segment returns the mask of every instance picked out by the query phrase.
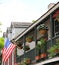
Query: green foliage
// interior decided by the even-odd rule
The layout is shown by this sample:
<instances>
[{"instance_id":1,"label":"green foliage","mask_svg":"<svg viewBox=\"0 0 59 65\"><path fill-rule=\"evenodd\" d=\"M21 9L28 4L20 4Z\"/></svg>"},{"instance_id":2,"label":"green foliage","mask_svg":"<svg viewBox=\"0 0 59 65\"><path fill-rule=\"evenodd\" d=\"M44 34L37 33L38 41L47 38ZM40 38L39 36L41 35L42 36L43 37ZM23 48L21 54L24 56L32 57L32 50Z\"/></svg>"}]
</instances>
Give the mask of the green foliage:
<instances>
[{"instance_id":1,"label":"green foliage","mask_svg":"<svg viewBox=\"0 0 59 65\"><path fill-rule=\"evenodd\" d=\"M21 63L21 65L28 65L27 62L27 61L31 59L29 58L24 58Z\"/></svg>"},{"instance_id":2,"label":"green foliage","mask_svg":"<svg viewBox=\"0 0 59 65\"><path fill-rule=\"evenodd\" d=\"M36 46L36 49L39 50L40 50L41 46L40 48L41 44L41 42L39 40Z\"/></svg>"},{"instance_id":3,"label":"green foliage","mask_svg":"<svg viewBox=\"0 0 59 65\"><path fill-rule=\"evenodd\" d=\"M38 29L41 30L41 29L48 30L48 27L44 24L42 24L38 26Z\"/></svg>"},{"instance_id":4,"label":"green foliage","mask_svg":"<svg viewBox=\"0 0 59 65\"><path fill-rule=\"evenodd\" d=\"M22 49L26 51L30 49L29 45L24 45L26 46Z\"/></svg>"},{"instance_id":5,"label":"green foliage","mask_svg":"<svg viewBox=\"0 0 59 65\"><path fill-rule=\"evenodd\" d=\"M49 56L53 57L55 54L55 50L59 49L59 42L55 42L57 43L51 47L51 48L47 50L49 54Z\"/></svg>"},{"instance_id":6,"label":"green foliage","mask_svg":"<svg viewBox=\"0 0 59 65\"><path fill-rule=\"evenodd\" d=\"M46 40L43 38L42 38L37 42L36 49L36 53L39 54L41 53L41 51L45 52L46 50Z\"/></svg>"},{"instance_id":7,"label":"green foliage","mask_svg":"<svg viewBox=\"0 0 59 65\"><path fill-rule=\"evenodd\" d=\"M37 22L34 20L32 20L32 22Z\"/></svg>"},{"instance_id":8,"label":"green foliage","mask_svg":"<svg viewBox=\"0 0 59 65\"><path fill-rule=\"evenodd\" d=\"M41 38L40 41L41 41L41 45L42 45L46 43L46 40L43 38Z\"/></svg>"},{"instance_id":9,"label":"green foliage","mask_svg":"<svg viewBox=\"0 0 59 65\"><path fill-rule=\"evenodd\" d=\"M4 46L4 38L2 36L0 39L0 48L1 50Z\"/></svg>"},{"instance_id":10,"label":"green foliage","mask_svg":"<svg viewBox=\"0 0 59 65\"><path fill-rule=\"evenodd\" d=\"M32 36L27 36L26 38L32 39L34 37Z\"/></svg>"},{"instance_id":11,"label":"green foliage","mask_svg":"<svg viewBox=\"0 0 59 65\"><path fill-rule=\"evenodd\" d=\"M50 53L56 52L54 51L57 49L59 49L59 43L57 43L51 47L48 51Z\"/></svg>"},{"instance_id":12,"label":"green foliage","mask_svg":"<svg viewBox=\"0 0 59 65\"><path fill-rule=\"evenodd\" d=\"M36 46L36 49L39 50L43 48L45 48L46 40L43 38L41 38L40 41L39 40Z\"/></svg>"}]
</instances>

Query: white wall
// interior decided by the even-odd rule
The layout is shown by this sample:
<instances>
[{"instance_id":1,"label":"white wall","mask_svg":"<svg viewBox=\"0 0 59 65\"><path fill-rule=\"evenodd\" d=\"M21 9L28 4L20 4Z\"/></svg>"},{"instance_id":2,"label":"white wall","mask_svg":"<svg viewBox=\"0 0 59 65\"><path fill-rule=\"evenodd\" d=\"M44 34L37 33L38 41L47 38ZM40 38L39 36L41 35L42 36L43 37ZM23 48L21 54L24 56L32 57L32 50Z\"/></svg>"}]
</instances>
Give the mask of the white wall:
<instances>
[{"instance_id":1,"label":"white wall","mask_svg":"<svg viewBox=\"0 0 59 65\"><path fill-rule=\"evenodd\" d=\"M10 41L12 38L12 33L8 33L8 37Z\"/></svg>"},{"instance_id":2,"label":"white wall","mask_svg":"<svg viewBox=\"0 0 59 65\"><path fill-rule=\"evenodd\" d=\"M12 39L16 37L26 29L27 28L12 28Z\"/></svg>"},{"instance_id":3,"label":"white wall","mask_svg":"<svg viewBox=\"0 0 59 65\"><path fill-rule=\"evenodd\" d=\"M25 52L27 52L35 48L35 41L33 41L30 43L26 42L26 44L28 44L30 48L31 49ZM22 49L18 49L17 47L17 55L22 56L20 55L24 54L24 50Z\"/></svg>"}]
</instances>

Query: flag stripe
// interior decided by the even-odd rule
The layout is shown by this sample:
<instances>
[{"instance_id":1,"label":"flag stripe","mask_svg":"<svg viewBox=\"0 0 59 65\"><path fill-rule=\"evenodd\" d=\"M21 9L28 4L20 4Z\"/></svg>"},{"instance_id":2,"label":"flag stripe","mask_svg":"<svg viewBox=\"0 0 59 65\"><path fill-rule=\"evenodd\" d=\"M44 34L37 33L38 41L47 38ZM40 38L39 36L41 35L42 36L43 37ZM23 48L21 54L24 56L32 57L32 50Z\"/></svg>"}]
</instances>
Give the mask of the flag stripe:
<instances>
[{"instance_id":1,"label":"flag stripe","mask_svg":"<svg viewBox=\"0 0 59 65\"><path fill-rule=\"evenodd\" d=\"M3 48L2 53L3 57L2 57L4 62L6 62L7 64L8 59L8 57L9 59L12 54L12 52L16 46L17 45L12 44L9 40L8 38L5 44L4 49Z\"/></svg>"},{"instance_id":2,"label":"flag stripe","mask_svg":"<svg viewBox=\"0 0 59 65\"><path fill-rule=\"evenodd\" d=\"M2 50L2 61L5 63L2 65L12 65L12 53L16 46L17 45L15 45L8 40L10 39L7 39L5 43L4 48ZM14 64L13 63L13 65L14 65Z\"/></svg>"},{"instance_id":3,"label":"flag stripe","mask_svg":"<svg viewBox=\"0 0 59 65\"><path fill-rule=\"evenodd\" d=\"M5 58L5 63L6 61L11 54L13 50L15 47L15 45L11 44L10 45L7 50L6 53L4 60Z\"/></svg>"},{"instance_id":4,"label":"flag stripe","mask_svg":"<svg viewBox=\"0 0 59 65\"><path fill-rule=\"evenodd\" d=\"M12 65L12 52L9 59L9 65Z\"/></svg>"}]
</instances>

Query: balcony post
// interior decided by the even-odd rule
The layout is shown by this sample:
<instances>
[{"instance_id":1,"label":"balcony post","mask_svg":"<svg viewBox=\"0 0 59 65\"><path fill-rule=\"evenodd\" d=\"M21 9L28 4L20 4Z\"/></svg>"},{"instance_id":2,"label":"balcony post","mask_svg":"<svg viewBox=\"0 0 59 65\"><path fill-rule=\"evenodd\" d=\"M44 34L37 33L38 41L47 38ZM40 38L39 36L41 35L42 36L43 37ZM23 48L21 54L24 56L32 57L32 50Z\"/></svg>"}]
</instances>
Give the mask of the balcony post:
<instances>
[{"instance_id":1,"label":"balcony post","mask_svg":"<svg viewBox=\"0 0 59 65\"><path fill-rule=\"evenodd\" d=\"M25 34L23 37L23 41L24 47L25 49ZM24 59L25 57L25 53L26 53L24 49Z\"/></svg>"},{"instance_id":2,"label":"balcony post","mask_svg":"<svg viewBox=\"0 0 59 65\"><path fill-rule=\"evenodd\" d=\"M50 33L51 37L50 35L51 41L51 47L52 45L52 41L53 43L52 39L53 35L53 25L52 14L50 14Z\"/></svg>"},{"instance_id":3,"label":"balcony post","mask_svg":"<svg viewBox=\"0 0 59 65\"><path fill-rule=\"evenodd\" d=\"M36 55L36 51L37 39L37 26L35 26L34 29L34 35L35 47L35 57Z\"/></svg>"}]
</instances>

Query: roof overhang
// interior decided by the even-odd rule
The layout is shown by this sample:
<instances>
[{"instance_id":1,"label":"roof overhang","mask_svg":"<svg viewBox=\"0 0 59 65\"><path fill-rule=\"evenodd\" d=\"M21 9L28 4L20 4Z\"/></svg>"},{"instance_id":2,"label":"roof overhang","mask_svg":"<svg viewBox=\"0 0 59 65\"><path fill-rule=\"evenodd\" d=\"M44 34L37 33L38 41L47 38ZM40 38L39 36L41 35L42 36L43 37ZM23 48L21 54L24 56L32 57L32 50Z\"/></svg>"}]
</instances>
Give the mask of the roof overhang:
<instances>
[{"instance_id":1,"label":"roof overhang","mask_svg":"<svg viewBox=\"0 0 59 65\"><path fill-rule=\"evenodd\" d=\"M49 15L55 10L59 7L59 2L56 4L43 15L38 19L37 18L36 22L27 29L20 35L14 40L16 41L24 35L30 30L33 28L35 27L33 26L35 26L45 18Z\"/></svg>"}]
</instances>

